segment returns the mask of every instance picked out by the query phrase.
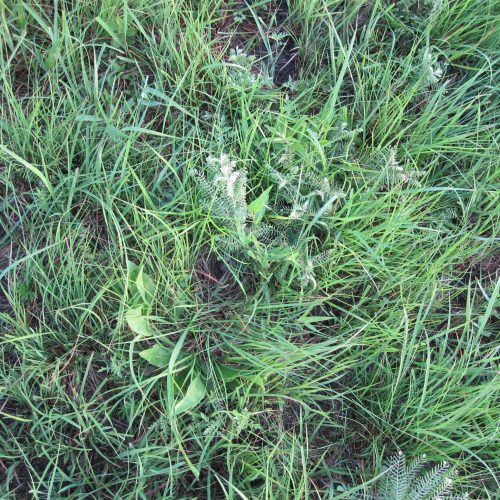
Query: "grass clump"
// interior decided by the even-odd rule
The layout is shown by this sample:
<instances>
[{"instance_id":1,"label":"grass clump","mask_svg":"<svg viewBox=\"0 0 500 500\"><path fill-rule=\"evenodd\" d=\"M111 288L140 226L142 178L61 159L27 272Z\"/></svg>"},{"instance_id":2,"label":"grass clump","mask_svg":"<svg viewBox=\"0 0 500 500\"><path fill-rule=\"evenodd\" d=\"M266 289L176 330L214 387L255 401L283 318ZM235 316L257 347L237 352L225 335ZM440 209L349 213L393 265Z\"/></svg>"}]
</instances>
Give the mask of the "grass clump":
<instances>
[{"instance_id":1,"label":"grass clump","mask_svg":"<svg viewBox=\"0 0 500 500\"><path fill-rule=\"evenodd\" d=\"M416 498L451 497L494 498L498 489L498 356L499 230L496 21L499 7L495 1L356 2L303 0L244 2L215 0L173 1L130 0L33 2L0 1L0 496L7 498Z\"/></svg>"}]
</instances>

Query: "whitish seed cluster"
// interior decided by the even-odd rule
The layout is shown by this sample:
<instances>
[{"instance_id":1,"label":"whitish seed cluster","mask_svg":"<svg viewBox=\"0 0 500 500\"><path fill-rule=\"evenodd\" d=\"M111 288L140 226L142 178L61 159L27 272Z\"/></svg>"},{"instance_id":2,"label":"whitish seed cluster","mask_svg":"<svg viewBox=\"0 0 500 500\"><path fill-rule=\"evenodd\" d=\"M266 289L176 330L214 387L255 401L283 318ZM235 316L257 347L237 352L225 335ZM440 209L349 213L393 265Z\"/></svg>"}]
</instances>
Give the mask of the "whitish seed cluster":
<instances>
[{"instance_id":1,"label":"whitish seed cluster","mask_svg":"<svg viewBox=\"0 0 500 500\"><path fill-rule=\"evenodd\" d=\"M275 184L275 203L271 208L268 203L264 208L269 214L265 221L254 218L247 202L248 178L246 169L238 167L237 162L224 153L218 157L208 156L204 173L194 169L191 173L197 184L200 195L199 204L228 232L215 238L218 246L224 252L234 255L243 253L266 263L264 267L269 268L269 254L273 262L292 258L300 268L299 279L303 286L316 286L314 268L327 264L332 251L326 251L310 258L307 246L293 242L294 222L315 216L321 208L321 216L324 217L332 212L333 203L347 195L334 185L328 177L313 173L306 172L298 167L294 167L287 174L272 167L268 169L269 177ZM291 252L272 252L273 248L284 249L289 248Z\"/></svg>"}]
</instances>

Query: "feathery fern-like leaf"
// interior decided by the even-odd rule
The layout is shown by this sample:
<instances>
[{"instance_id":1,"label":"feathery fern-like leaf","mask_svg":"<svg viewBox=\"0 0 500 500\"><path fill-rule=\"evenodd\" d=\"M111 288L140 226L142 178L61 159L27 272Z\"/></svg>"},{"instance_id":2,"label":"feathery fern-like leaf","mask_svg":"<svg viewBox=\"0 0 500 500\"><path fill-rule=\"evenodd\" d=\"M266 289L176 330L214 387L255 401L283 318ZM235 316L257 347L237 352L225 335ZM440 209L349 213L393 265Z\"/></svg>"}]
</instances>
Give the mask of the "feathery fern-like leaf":
<instances>
[{"instance_id":1,"label":"feathery fern-like leaf","mask_svg":"<svg viewBox=\"0 0 500 500\"><path fill-rule=\"evenodd\" d=\"M387 462L385 469L385 474L379 489L379 494L378 498L382 500L438 500L465 499L468 495L453 496L453 473L450 469L450 465L446 462L442 462L429 469L425 472L426 464L425 459L425 455L418 457L407 464L404 456L400 451L399 454L391 457Z\"/></svg>"}]
</instances>

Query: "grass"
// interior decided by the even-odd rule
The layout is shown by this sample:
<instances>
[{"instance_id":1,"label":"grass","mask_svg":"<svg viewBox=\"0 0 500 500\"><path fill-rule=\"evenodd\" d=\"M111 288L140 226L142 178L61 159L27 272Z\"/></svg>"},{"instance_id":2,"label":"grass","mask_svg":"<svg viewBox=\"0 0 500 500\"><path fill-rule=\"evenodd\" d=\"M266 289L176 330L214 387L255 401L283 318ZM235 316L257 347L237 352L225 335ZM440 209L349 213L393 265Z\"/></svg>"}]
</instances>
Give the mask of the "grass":
<instances>
[{"instance_id":1,"label":"grass","mask_svg":"<svg viewBox=\"0 0 500 500\"><path fill-rule=\"evenodd\" d=\"M498 490L499 354L498 305L499 284L498 105L498 2L493 0L413 1L264 0L249 2L213 0L68 0L19 2L0 0L0 381L0 489L2 498L362 498L377 494L382 462L400 450L410 459L425 453L430 462L448 461L453 467L455 490L477 498L496 498ZM256 243L257 252L234 257L221 245L220 235L232 236L232 226L214 215L219 198L208 209L190 172L205 171L206 157L225 153L248 173L247 202L271 187L263 222L280 222L270 208L280 195L269 168L327 176L346 194L327 213L323 202L294 222L298 237L293 252L269 262L270 248ZM315 270L315 286L300 282L301 259L326 251L330 258Z\"/></svg>"}]
</instances>

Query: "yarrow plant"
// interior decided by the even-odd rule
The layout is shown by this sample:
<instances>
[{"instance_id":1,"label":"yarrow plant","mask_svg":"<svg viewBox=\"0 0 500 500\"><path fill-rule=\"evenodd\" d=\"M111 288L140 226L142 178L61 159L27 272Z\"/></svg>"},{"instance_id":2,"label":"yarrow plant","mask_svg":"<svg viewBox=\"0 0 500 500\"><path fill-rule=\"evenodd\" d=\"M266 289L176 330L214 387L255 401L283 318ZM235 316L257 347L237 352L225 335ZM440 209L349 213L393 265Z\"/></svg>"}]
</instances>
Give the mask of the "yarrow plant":
<instances>
[{"instance_id":1,"label":"yarrow plant","mask_svg":"<svg viewBox=\"0 0 500 500\"><path fill-rule=\"evenodd\" d=\"M440 82L444 75L446 70L446 65L438 60L437 56L433 54L430 48L426 47L423 51L422 56L422 65L424 72L424 82L429 86L435 85Z\"/></svg>"},{"instance_id":2,"label":"yarrow plant","mask_svg":"<svg viewBox=\"0 0 500 500\"><path fill-rule=\"evenodd\" d=\"M451 470L449 463L443 462L431 467L426 462L426 454L422 455L407 463L404 453L400 452L392 457L386 463L380 489L376 497L382 500L436 500L467 499L467 494L458 496L453 494L453 477L456 473Z\"/></svg>"},{"instance_id":3,"label":"yarrow plant","mask_svg":"<svg viewBox=\"0 0 500 500\"><path fill-rule=\"evenodd\" d=\"M394 12L397 17L408 23L428 22L436 20L448 4L447 0L401 0L394 4Z\"/></svg>"},{"instance_id":4,"label":"yarrow plant","mask_svg":"<svg viewBox=\"0 0 500 500\"><path fill-rule=\"evenodd\" d=\"M217 158L212 156L207 157L205 171L193 170L191 174L195 180L201 195L200 203L225 230L226 234L215 237L218 248L233 257L245 256L256 262L261 273L266 275L273 274L283 277L292 263L298 271L298 278L303 286L317 286L314 269L327 263L331 255L330 251L322 252L318 255L310 256L307 243L301 240L300 234L306 220L317 215L324 217L332 212L334 203L345 197L345 193L336 188L328 178L315 173L308 173L296 166L285 173L272 167L268 167L269 177L275 184L264 191L252 203L247 203L247 188L248 180L246 168L237 168L237 162L224 153ZM276 188L275 202L271 207L269 203L272 187Z\"/></svg>"},{"instance_id":5,"label":"yarrow plant","mask_svg":"<svg viewBox=\"0 0 500 500\"><path fill-rule=\"evenodd\" d=\"M381 150L372 155L368 161L368 165L379 171L382 175L384 186L388 188L400 184L416 187L421 187L420 179L427 173L421 170L411 168L401 163L398 159L398 152L396 147L390 147Z\"/></svg>"},{"instance_id":6,"label":"yarrow plant","mask_svg":"<svg viewBox=\"0 0 500 500\"><path fill-rule=\"evenodd\" d=\"M211 214L222 221L226 226L239 232L244 231L247 217L248 217L248 209L246 201L247 175L245 168L236 170L236 161L230 160L228 154L221 154L219 158L209 156L206 161L206 165L208 173L208 178L201 172L197 170L193 170L191 174L195 179L202 194L201 203L203 206L211 209Z\"/></svg>"},{"instance_id":7,"label":"yarrow plant","mask_svg":"<svg viewBox=\"0 0 500 500\"><path fill-rule=\"evenodd\" d=\"M240 47L236 47L236 49L231 48L229 54L227 64L229 76L232 83L237 86L242 87L255 86L268 87L272 86L272 79L259 68L255 66L256 57L245 52Z\"/></svg>"}]
</instances>

